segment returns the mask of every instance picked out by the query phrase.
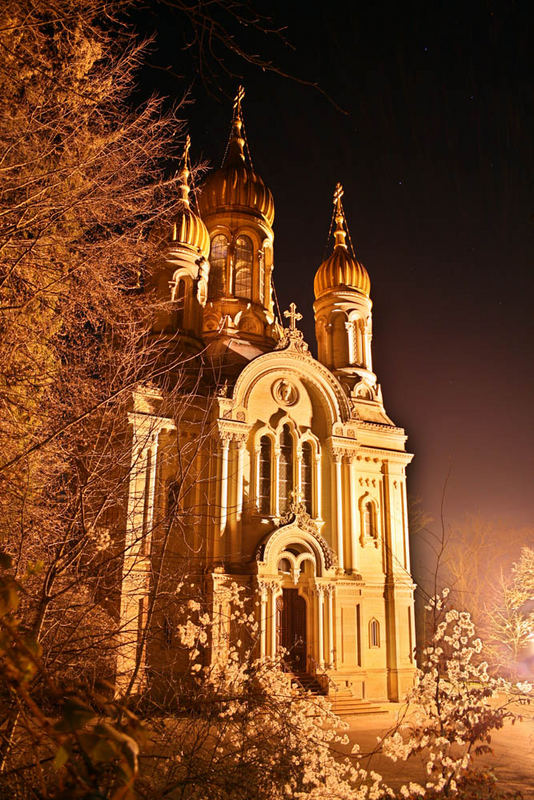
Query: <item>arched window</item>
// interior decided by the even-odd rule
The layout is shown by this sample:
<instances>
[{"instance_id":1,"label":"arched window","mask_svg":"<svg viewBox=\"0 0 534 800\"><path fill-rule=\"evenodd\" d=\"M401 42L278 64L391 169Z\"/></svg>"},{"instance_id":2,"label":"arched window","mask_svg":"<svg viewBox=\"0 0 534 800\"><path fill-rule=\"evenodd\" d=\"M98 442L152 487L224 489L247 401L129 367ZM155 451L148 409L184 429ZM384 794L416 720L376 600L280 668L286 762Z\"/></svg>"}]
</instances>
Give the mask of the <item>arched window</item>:
<instances>
[{"instance_id":1,"label":"arched window","mask_svg":"<svg viewBox=\"0 0 534 800\"><path fill-rule=\"evenodd\" d=\"M380 630L378 621L376 619L372 619L369 624L369 646L372 648L380 648Z\"/></svg>"},{"instance_id":2,"label":"arched window","mask_svg":"<svg viewBox=\"0 0 534 800\"><path fill-rule=\"evenodd\" d=\"M363 515L364 536L368 538L376 538L376 525L374 509L373 503L369 502L364 504Z\"/></svg>"},{"instance_id":3,"label":"arched window","mask_svg":"<svg viewBox=\"0 0 534 800\"><path fill-rule=\"evenodd\" d=\"M270 437L263 436L260 441L259 470L259 484L258 491L259 509L261 513L267 514L271 514L271 451L272 449Z\"/></svg>"},{"instance_id":4,"label":"arched window","mask_svg":"<svg viewBox=\"0 0 534 800\"><path fill-rule=\"evenodd\" d=\"M209 260L210 264L210 268L208 288L208 295L210 299L216 298L225 295L227 290L227 282L226 278L227 270L228 241L224 235L219 234L214 236L211 242L210 256Z\"/></svg>"},{"instance_id":5,"label":"arched window","mask_svg":"<svg viewBox=\"0 0 534 800\"><path fill-rule=\"evenodd\" d=\"M305 505L306 510L308 514L312 515L313 489L313 454L311 442L307 441L302 444L302 461L301 484L301 489L302 499Z\"/></svg>"},{"instance_id":6,"label":"arched window","mask_svg":"<svg viewBox=\"0 0 534 800\"><path fill-rule=\"evenodd\" d=\"M279 476L279 510L282 514L288 511L293 487L293 440L288 425L283 425L280 441Z\"/></svg>"},{"instance_id":7,"label":"arched window","mask_svg":"<svg viewBox=\"0 0 534 800\"><path fill-rule=\"evenodd\" d=\"M247 236L239 236L236 241L235 250L235 280L234 293L236 297L251 299L252 287L252 278L253 248L251 239Z\"/></svg>"},{"instance_id":8,"label":"arched window","mask_svg":"<svg viewBox=\"0 0 534 800\"><path fill-rule=\"evenodd\" d=\"M176 325L178 329L183 328L184 324L185 296L185 281L182 279L178 279L175 289L174 298L176 305Z\"/></svg>"},{"instance_id":9,"label":"arched window","mask_svg":"<svg viewBox=\"0 0 534 800\"><path fill-rule=\"evenodd\" d=\"M288 558L282 558L279 562L278 567L278 571L282 573L290 573L291 571L291 564Z\"/></svg>"}]
</instances>

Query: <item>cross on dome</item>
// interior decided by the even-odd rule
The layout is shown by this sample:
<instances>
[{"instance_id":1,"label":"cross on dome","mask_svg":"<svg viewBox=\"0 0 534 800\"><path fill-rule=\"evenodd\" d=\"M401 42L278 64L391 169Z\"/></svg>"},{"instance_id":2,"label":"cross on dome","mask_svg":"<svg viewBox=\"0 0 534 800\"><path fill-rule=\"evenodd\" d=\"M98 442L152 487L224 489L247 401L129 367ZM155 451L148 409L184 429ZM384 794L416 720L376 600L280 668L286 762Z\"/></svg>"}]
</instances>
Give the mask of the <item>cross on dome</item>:
<instances>
[{"instance_id":1,"label":"cross on dome","mask_svg":"<svg viewBox=\"0 0 534 800\"><path fill-rule=\"evenodd\" d=\"M245 89L241 84L238 88L237 94L234 99L233 106L233 111L234 119L241 118L241 103L245 96Z\"/></svg>"},{"instance_id":2,"label":"cross on dome","mask_svg":"<svg viewBox=\"0 0 534 800\"><path fill-rule=\"evenodd\" d=\"M190 134L187 134L184 146L183 158L184 166L185 168L188 164L189 160L189 152L191 144Z\"/></svg>"},{"instance_id":3,"label":"cross on dome","mask_svg":"<svg viewBox=\"0 0 534 800\"><path fill-rule=\"evenodd\" d=\"M344 194L344 190L342 185L339 181L336 185L333 198L334 204L339 212L341 210L341 199Z\"/></svg>"},{"instance_id":4,"label":"cross on dome","mask_svg":"<svg viewBox=\"0 0 534 800\"><path fill-rule=\"evenodd\" d=\"M189 183L190 172L189 165L189 153L191 142L189 134L187 134L184 145L182 170L180 174L180 188L181 198L188 207L189 203L189 194L190 190Z\"/></svg>"},{"instance_id":5,"label":"cross on dome","mask_svg":"<svg viewBox=\"0 0 534 800\"><path fill-rule=\"evenodd\" d=\"M344 194L343 186L339 181L336 185L333 197L335 221L336 227L334 232L335 244L344 247L346 247L345 239L347 234L345 229L346 225L343 207L341 200Z\"/></svg>"},{"instance_id":6,"label":"cross on dome","mask_svg":"<svg viewBox=\"0 0 534 800\"><path fill-rule=\"evenodd\" d=\"M289 318L289 326L292 331L296 330L296 322L302 319L303 315L296 311L296 305L293 301L289 306L289 310L284 311L284 317Z\"/></svg>"}]
</instances>

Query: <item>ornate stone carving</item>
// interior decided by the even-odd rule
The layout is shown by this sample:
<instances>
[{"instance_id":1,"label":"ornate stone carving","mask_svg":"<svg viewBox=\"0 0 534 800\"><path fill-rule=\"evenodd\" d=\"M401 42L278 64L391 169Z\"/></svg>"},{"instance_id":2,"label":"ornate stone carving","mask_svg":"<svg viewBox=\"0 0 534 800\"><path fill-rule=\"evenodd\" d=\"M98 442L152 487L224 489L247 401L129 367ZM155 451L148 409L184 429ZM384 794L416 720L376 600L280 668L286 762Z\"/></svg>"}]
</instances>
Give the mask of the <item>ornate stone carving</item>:
<instances>
[{"instance_id":1,"label":"ornate stone carving","mask_svg":"<svg viewBox=\"0 0 534 800\"><path fill-rule=\"evenodd\" d=\"M328 569L337 563L336 556L332 549L321 535L316 522L310 516L307 511L304 503L297 497L291 500L289 511L274 521L278 529L290 525L294 525L300 529L313 535L323 553L325 565ZM259 547L256 556L257 560L262 560L263 556L263 549L260 556Z\"/></svg>"},{"instance_id":2,"label":"ornate stone carving","mask_svg":"<svg viewBox=\"0 0 534 800\"><path fill-rule=\"evenodd\" d=\"M286 379L282 379L275 383L272 388L272 393L275 400L280 404L286 406L292 406L297 402L299 395L298 391L292 383Z\"/></svg>"},{"instance_id":3,"label":"ornate stone carving","mask_svg":"<svg viewBox=\"0 0 534 800\"><path fill-rule=\"evenodd\" d=\"M309 351L309 346L304 340L303 333L299 330L295 328L294 330L284 328L283 333L274 350L292 350L311 359L312 357Z\"/></svg>"}]
</instances>

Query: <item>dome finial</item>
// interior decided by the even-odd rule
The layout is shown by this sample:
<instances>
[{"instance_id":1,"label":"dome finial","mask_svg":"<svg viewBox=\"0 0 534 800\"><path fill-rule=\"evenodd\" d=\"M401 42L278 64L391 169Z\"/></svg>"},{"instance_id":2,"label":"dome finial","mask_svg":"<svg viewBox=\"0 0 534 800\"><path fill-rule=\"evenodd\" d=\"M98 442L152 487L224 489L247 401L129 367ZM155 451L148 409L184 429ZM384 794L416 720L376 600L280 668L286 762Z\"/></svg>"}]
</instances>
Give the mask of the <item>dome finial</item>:
<instances>
[{"instance_id":1,"label":"dome finial","mask_svg":"<svg viewBox=\"0 0 534 800\"><path fill-rule=\"evenodd\" d=\"M189 184L190 168L189 153L191 142L189 134L187 134L184 146L184 149L182 159L182 169L180 175L180 187L181 199L189 208L189 195L190 189Z\"/></svg>"},{"instance_id":2,"label":"dome finial","mask_svg":"<svg viewBox=\"0 0 534 800\"><path fill-rule=\"evenodd\" d=\"M239 85L237 94L234 99L233 106L233 121L239 120L242 121L242 110L241 103L245 96L245 90L243 86Z\"/></svg>"},{"instance_id":3,"label":"dome finial","mask_svg":"<svg viewBox=\"0 0 534 800\"><path fill-rule=\"evenodd\" d=\"M346 238L346 225L343 207L341 202L344 192L342 184L339 181L336 185L333 197L334 208L336 227L334 232L335 242L335 246L347 247L345 240Z\"/></svg>"},{"instance_id":4,"label":"dome finial","mask_svg":"<svg viewBox=\"0 0 534 800\"><path fill-rule=\"evenodd\" d=\"M233 101L233 110L231 130L230 136L227 148L227 152L223 163L238 160L245 161L245 154L244 150L245 142L242 131L243 125L242 106L242 102L245 96L245 89L241 84Z\"/></svg>"}]
</instances>

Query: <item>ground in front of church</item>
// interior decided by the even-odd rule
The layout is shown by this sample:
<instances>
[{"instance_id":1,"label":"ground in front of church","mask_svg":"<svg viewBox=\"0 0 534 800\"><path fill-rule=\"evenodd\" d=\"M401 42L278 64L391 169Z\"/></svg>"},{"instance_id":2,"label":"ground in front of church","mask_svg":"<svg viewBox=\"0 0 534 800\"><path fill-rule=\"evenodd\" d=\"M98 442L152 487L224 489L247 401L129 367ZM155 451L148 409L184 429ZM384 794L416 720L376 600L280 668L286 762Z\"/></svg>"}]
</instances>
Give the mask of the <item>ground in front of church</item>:
<instances>
[{"instance_id":1,"label":"ground in front of church","mask_svg":"<svg viewBox=\"0 0 534 800\"><path fill-rule=\"evenodd\" d=\"M476 758L474 764L491 770L498 779L498 785L502 790L513 791L520 790L526 800L534 800L534 710L530 707L517 712L525 714L525 719L513 726L507 723L503 729L494 733L491 745L494 753ZM348 716L343 718L349 725L348 733L351 744L358 743L362 753L369 753L376 747L377 737L382 736L395 725L400 708L398 704L389 703L380 705L388 713L377 715ZM401 762L395 763L379 755L373 755L370 766L384 777L385 781L395 787L412 780L425 784L425 772L423 762L415 760L406 765ZM364 758L362 765L367 767L368 761Z\"/></svg>"}]
</instances>

